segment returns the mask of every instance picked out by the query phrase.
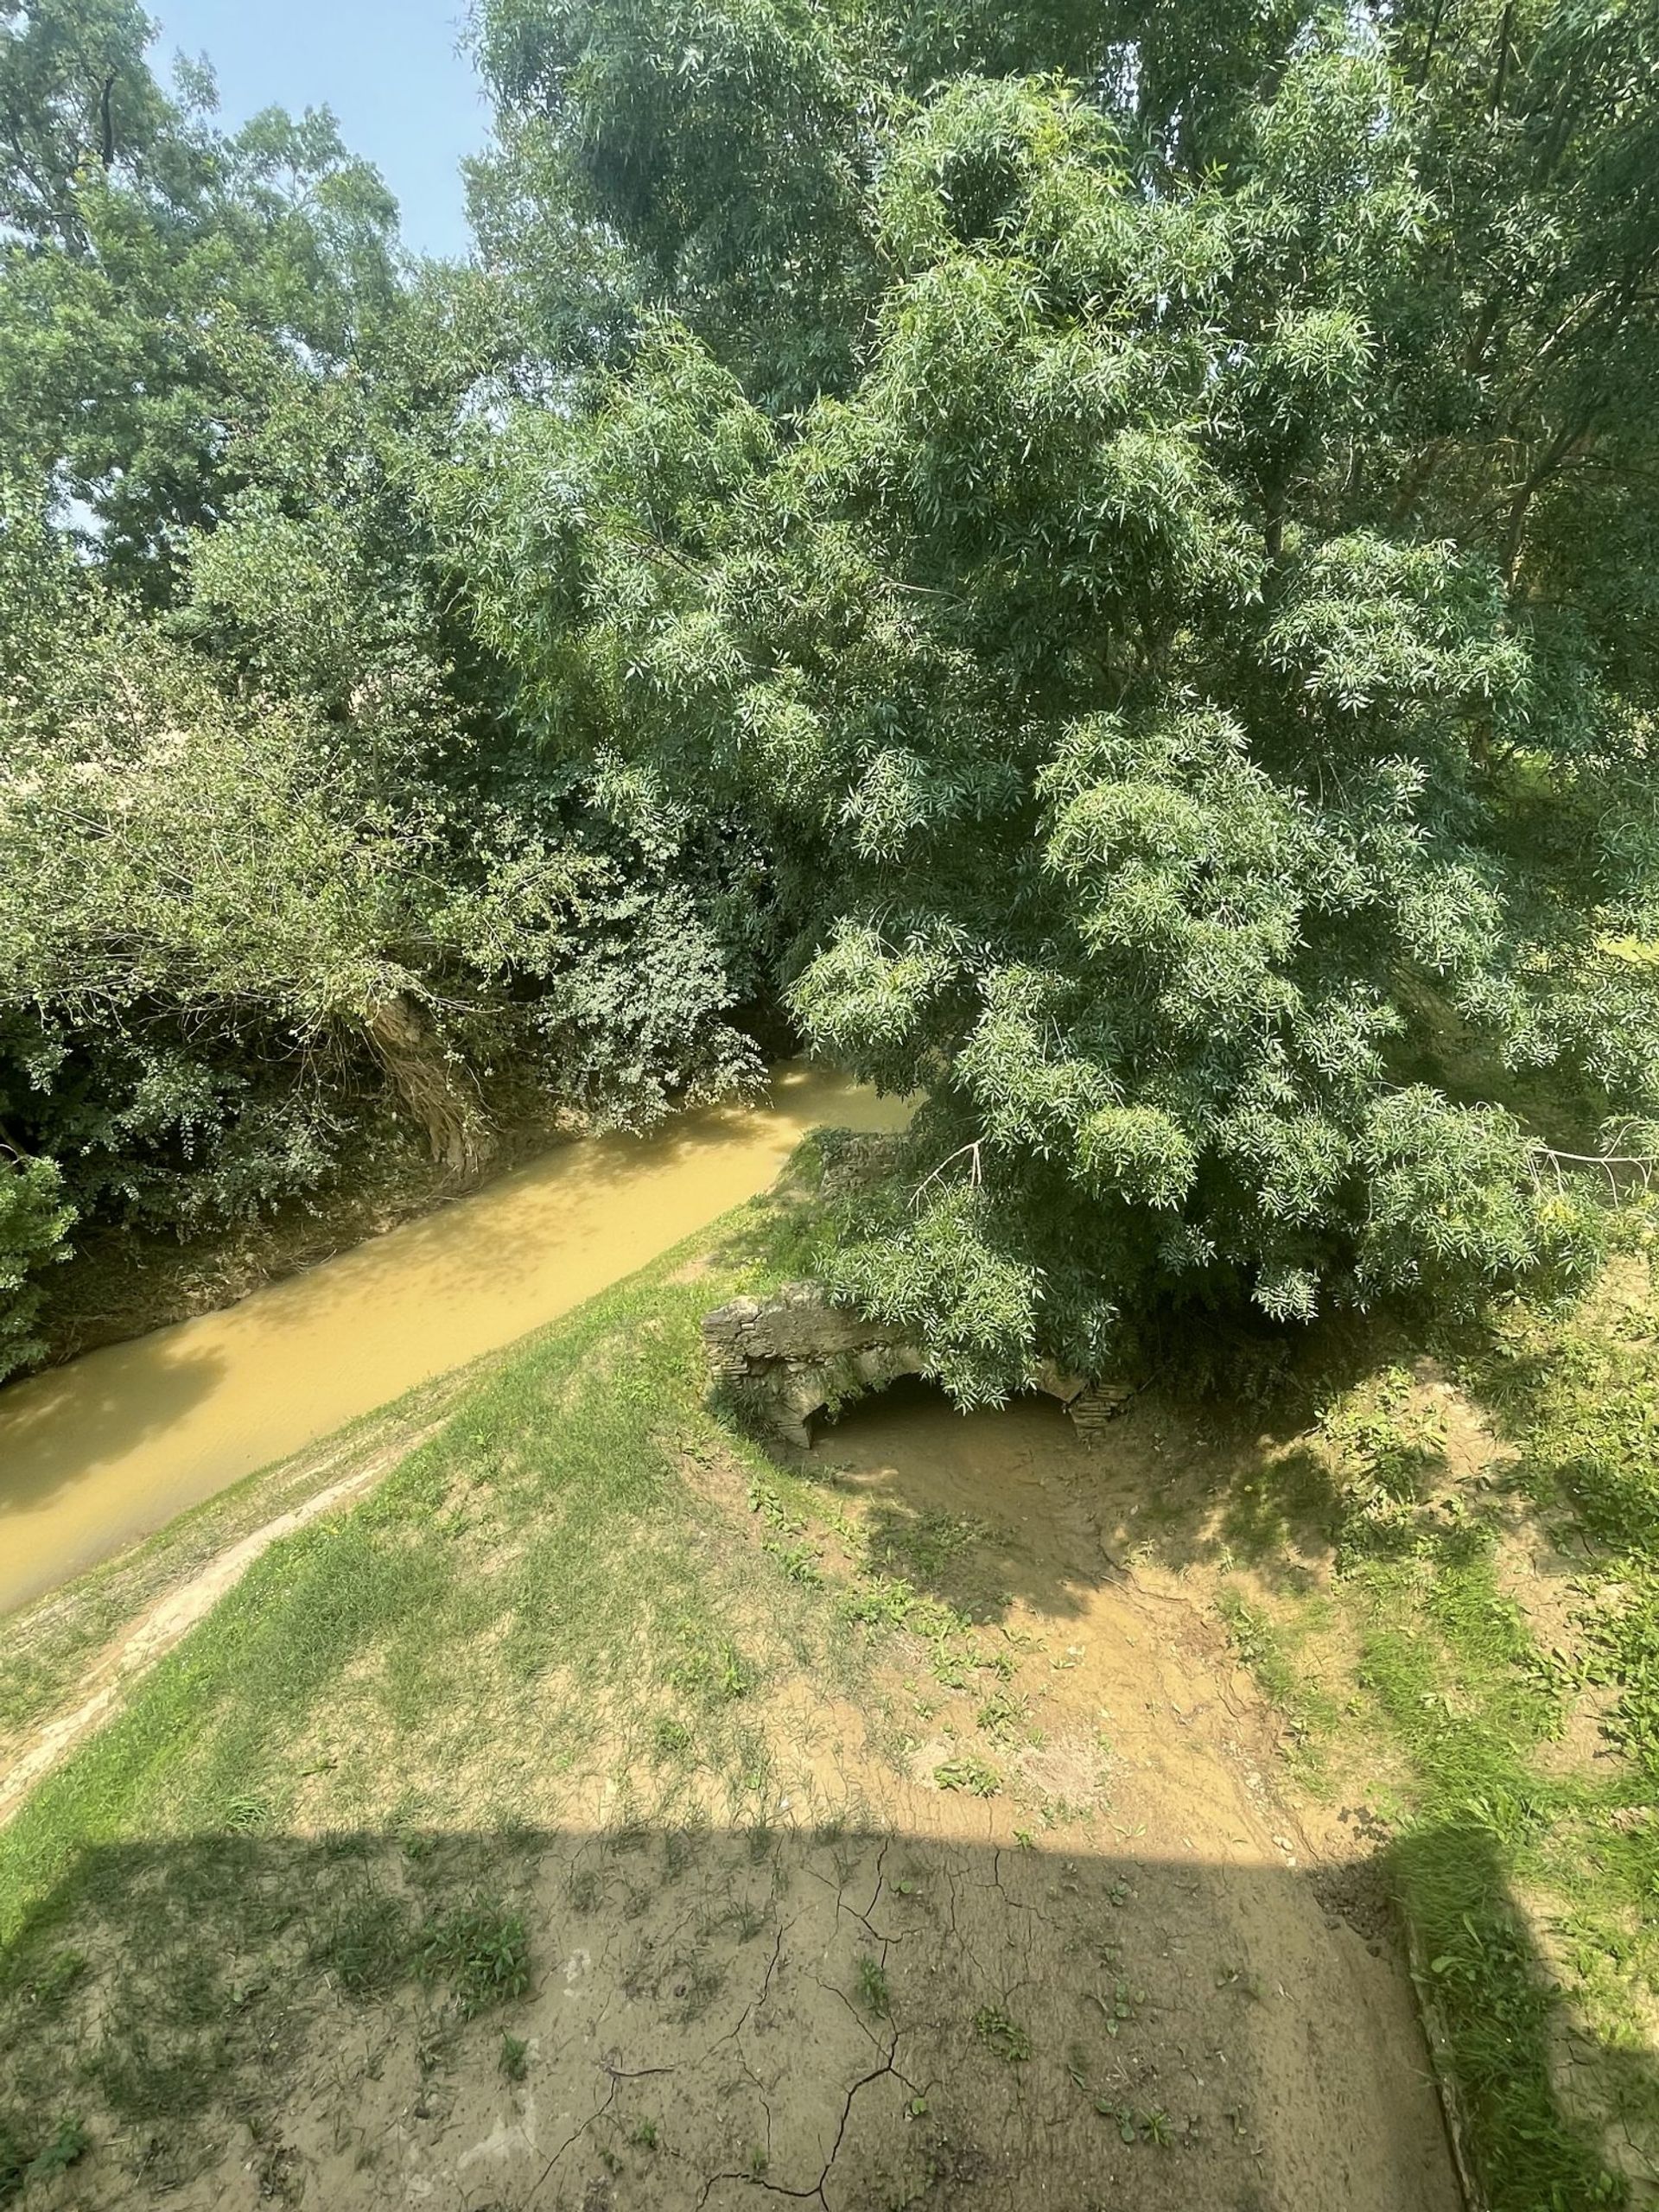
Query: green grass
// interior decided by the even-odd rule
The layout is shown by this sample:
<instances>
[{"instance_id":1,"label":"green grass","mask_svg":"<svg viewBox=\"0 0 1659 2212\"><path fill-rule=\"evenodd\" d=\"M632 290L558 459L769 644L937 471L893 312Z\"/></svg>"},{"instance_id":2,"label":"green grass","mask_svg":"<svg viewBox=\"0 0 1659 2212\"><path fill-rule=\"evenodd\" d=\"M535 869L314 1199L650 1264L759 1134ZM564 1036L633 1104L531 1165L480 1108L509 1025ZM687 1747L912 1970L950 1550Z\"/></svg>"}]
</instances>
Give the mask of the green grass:
<instances>
[{"instance_id":1,"label":"green grass","mask_svg":"<svg viewBox=\"0 0 1659 2212\"><path fill-rule=\"evenodd\" d=\"M1548 2064L1554 2001L1548 1974L1518 1909L1518 1891L1542 1887L1582 1916L1617 1915L1622 1900L1593 1856L1580 1853L1581 1820L1596 1795L1585 1783L1549 1780L1537 1758L1554 1730L1554 1704L1524 1665L1532 1646L1515 1609L1494 1590L1490 1548L1470 1538L1439 1556L1415 1554L1408 1566L1358 1571L1351 1597L1366 1627L1358 1678L1367 1695L1359 1720L1405 1755L1409 1774L1393 1861L1402 1904L1417 1931L1467 2108L1478 2163L1495 2212L1619 2202L1593 2145L1560 2107Z\"/></svg>"},{"instance_id":2,"label":"green grass","mask_svg":"<svg viewBox=\"0 0 1659 2212\"><path fill-rule=\"evenodd\" d=\"M854 1520L824 1484L773 1468L708 1411L698 1319L711 1304L785 1266L772 1218L757 1209L717 1240L711 1269L677 1283L677 1253L466 1382L430 1435L359 1506L277 1544L0 1834L0 2196L73 2159L92 2102L158 2130L157 2178L184 2170L190 2124L232 2082L280 2070L297 2018L322 1990L350 2006L417 1998L440 2023L514 2004L536 1974L512 1862L512 1835L603 1783L620 1795L613 1844L708 1805L764 1842L777 1789L759 1716L777 1674L850 1688L881 1637L906 1634L938 1681L966 1691L987 1747L1018 1740L1029 1719L983 1633L1003 1602L982 1564L979 1523L887 1510ZM1493 2212L1573 2212L1620 2200L1586 2129L1560 2105L1548 2056L1567 2003L1630 2113L1659 2115L1648 2025L1659 1991L1659 1822L1647 1818L1659 1777L1659 1321L1645 1307L1564 1317L1516 1309L1439 1352L1518 1456L1501 1484L1447 1498L1440 1417L1397 1363L1332 1393L1315 1433L1237 1484L1220 1521L1231 1557L1263 1566L1262 1587L1224 1583L1220 1600L1236 1649L1288 1719L1299 1779L1363 1798L1393 1829L1389 1859L1434 1989ZM1503 1530L1529 1516L1583 1559L1582 1620L1556 1652L1541 1647L1500 1573ZM34 1678L0 1660L0 1721L57 1694L139 1586L101 1581ZM1586 1770L1555 1756L1570 1702L1586 1683L1603 1696L1619 1756ZM684 1478L720 1460L747 1491L758 1542L745 1548ZM1338 1564L1329 1589L1269 1571L1307 1527L1326 1535ZM138 1952L147 1972L102 1989L95 2032L60 2045L57 2032L113 1957ZM990 1796L1003 1779L976 1751L954 1748L934 1774L939 1787ZM1030 2056L1024 2029L994 2006L974 2021L981 2041L1012 2065ZM175 1540L196 1544L254 1509L251 1491ZM887 1976L874 1959L860 1966L860 2003L886 2018ZM600 1877L572 1877L571 1914L594 1909ZM688 2008L714 1993L688 1973Z\"/></svg>"},{"instance_id":3,"label":"green grass","mask_svg":"<svg viewBox=\"0 0 1659 2212\"><path fill-rule=\"evenodd\" d=\"M542 1735L556 1734L569 1758L620 1644L652 1651L651 1694L692 1707L705 1739L751 1687L757 1662L735 1643L677 1466L684 1436L707 1430L698 1318L726 1283L671 1286L675 1255L642 1278L610 1294L474 1385L439 1432L395 1469L367 1501L272 1547L192 1636L144 1680L120 1716L43 1784L0 1836L0 1941L9 1941L82 1853L130 1836L289 1826L320 1751L335 1762L328 1789L339 1814L385 1815L376 1797L388 1747L421 1746L424 1758L390 1763L439 1770L479 1749L468 1717L468 1688L535 1689Z\"/></svg>"},{"instance_id":4,"label":"green grass","mask_svg":"<svg viewBox=\"0 0 1659 2212\"><path fill-rule=\"evenodd\" d=\"M361 1503L275 1544L188 1637L136 1686L118 1715L36 1789L0 1836L0 2146L17 2188L67 2157L79 2098L116 2121L156 2132L149 2177L161 2188L188 2177L204 2114L221 2106L276 2124L284 2067L320 1996L353 2005L420 2004L433 2066L467 2021L522 1998L536 1973L513 1857L514 1835L544 1834L605 1796L616 1852L630 1834L710 1816L765 1840L777 1789L758 1700L802 1662L832 1694L862 1681L861 1644L785 1554L804 1534L770 1528L767 1575L731 1539L728 1515L686 1481L687 1466L730 1465L736 1485L770 1479L768 1463L709 1412L699 1319L713 1302L766 1281L776 1216L763 1205L747 1211L468 1378L438 1426ZM718 1990L700 1965L686 1974L687 2011L708 2005ZM692 1252L705 1264L691 1281L671 1279ZM385 1423L365 1429L365 1449L385 1446Z\"/></svg>"},{"instance_id":5,"label":"green grass","mask_svg":"<svg viewBox=\"0 0 1659 2212\"><path fill-rule=\"evenodd\" d=\"M423 1981L445 1984L460 2018L469 2019L493 2005L522 1997L530 1984L529 1941L524 1919L496 1900L474 1899L432 1916L419 1934L417 1968Z\"/></svg>"},{"instance_id":6,"label":"green grass","mask_svg":"<svg viewBox=\"0 0 1659 2212\"><path fill-rule=\"evenodd\" d=\"M387 1891L369 1888L341 1906L313 1949L311 1957L346 1997L360 2001L372 2001L387 1994L402 1979L408 1969L412 1940L409 1913L403 1898Z\"/></svg>"},{"instance_id":7,"label":"green grass","mask_svg":"<svg viewBox=\"0 0 1659 2212\"><path fill-rule=\"evenodd\" d=\"M1224 1585L1217 1596L1218 1607L1239 1656L1285 1717L1294 1742L1293 1764L1303 1785L1317 1792L1327 1779L1324 1747L1341 1725L1337 1702L1299 1660L1296 1649L1298 1629L1305 1635L1318 1614L1308 1607L1292 1630L1231 1586Z\"/></svg>"},{"instance_id":8,"label":"green grass","mask_svg":"<svg viewBox=\"0 0 1659 2212\"><path fill-rule=\"evenodd\" d=\"M1237 1554L1262 1556L1238 1537L1270 1522L1293 1488L1298 1521L1313 1516L1336 1552L1335 1584L1313 1596L1281 1581L1255 1601L1224 1585L1220 1603L1239 1652L1292 1722L1302 1783L1365 1800L1395 1830L1389 1857L1446 2035L1480 2181L1493 2212L1568 2212L1626 2202L1625 2181L1605 2164L1591 2112L1565 2109L1551 2058L1567 2022L1597 2053L1595 2096L1604 2115L1659 2145L1659 2084L1652 2027L1659 2011L1659 1823L1650 1818L1659 1766L1659 1319L1603 1301L1569 1315L1515 1306L1435 1351L1515 1456L1507 1471L1476 1487L1459 1487L1443 1458L1440 1414L1399 1365L1386 1366L1331 1397L1310 1451L1293 1450L1223 1525ZM1527 1526L1580 1561L1572 1624L1543 1648L1500 1570L1505 1533ZM1606 1694L1606 1730L1624 1756L1589 1761L1557 1754L1573 1695L1587 1683Z\"/></svg>"},{"instance_id":9,"label":"green grass","mask_svg":"<svg viewBox=\"0 0 1659 2212\"><path fill-rule=\"evenodd\" d=\"M425 1384L283 1461L259 1471L182 1514L137 1548L0 1622L0 1739L23 1737L77 1698L91 1662L156 1599L232 1546L308 1498L356 1465L369 1460L439 1418L445 1406L467 1387L473 1368Z\"/></svg>"}]
</instances>

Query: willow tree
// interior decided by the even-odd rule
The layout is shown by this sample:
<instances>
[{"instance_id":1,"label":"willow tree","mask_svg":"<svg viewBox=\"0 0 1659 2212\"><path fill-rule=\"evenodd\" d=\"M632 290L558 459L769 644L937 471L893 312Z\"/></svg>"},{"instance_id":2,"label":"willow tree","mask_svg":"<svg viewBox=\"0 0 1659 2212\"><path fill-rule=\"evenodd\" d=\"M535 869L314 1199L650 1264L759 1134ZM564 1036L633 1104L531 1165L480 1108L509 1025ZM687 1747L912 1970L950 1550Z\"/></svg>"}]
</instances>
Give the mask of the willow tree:
<instances>
[{"instance_id":1,"label":"willow tree","mask_svg":"<svg viewBox=\"0 0 1659 2212\"><path fill-rule=\"evenodd\" d=\"M1116 10L1087 80L960 73L919 97L896 60L915 22L855 11L842 60L864 88L776 151L859 191L825 234L835 267L873 272L847 375L786 414L740 305L766 275L725 269L730 239L779 238L777 361L832 354L822 332L793 328L814 200L793 173L744 226L742 162L719 184L703 144L711 99L772 110L786 73L734 71L726 48L759 24L788 45L788 10L722 7L675 78L620 5L556 10L568 59L548 111L601 221L646 274L635 352L583 410L522 411L480 468L480 605L545 744L745 806L774 855L791 1001L806 1036L862 1076L926 1096L899 1172L843 1216L830 1270L843 1293L924 1332L938 1374L964 1401L1014 1388L1039 1354L1095 1370L1154 1313L1241 1303L1282 1322L1407 1293L1461 1300L1540 1274L1571 1280L1595 1245L1592 1195L1568 1154L1645 1152L1659 1103L1652 638L1659 146L1651 10L1442 7L1366 20L1256 11L1230 48L1185 7ZM653 200L642 169L592 164L634 126L701 185ZM1033 19L1028 60L1074 22ZM814 16L813 83L834 12Z\"/></svg>"}]
</instances>

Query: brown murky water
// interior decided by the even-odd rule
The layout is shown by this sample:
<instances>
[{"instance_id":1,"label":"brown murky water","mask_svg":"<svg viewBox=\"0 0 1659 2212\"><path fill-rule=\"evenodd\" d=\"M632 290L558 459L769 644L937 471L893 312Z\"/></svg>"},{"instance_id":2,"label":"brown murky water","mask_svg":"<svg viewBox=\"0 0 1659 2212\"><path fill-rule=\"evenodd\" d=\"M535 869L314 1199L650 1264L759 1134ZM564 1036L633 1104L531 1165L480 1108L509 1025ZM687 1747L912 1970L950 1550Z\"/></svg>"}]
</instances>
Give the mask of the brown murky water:
<instances>
[{"instance_id":1,"label":"brown murky water","mask_svg":"<svg viewBox=\"0 0 1659 2212\"><path fill-rule=\"evenodd\" d=\"M567 1145L467 1198L219 1311L105 1350L0 1392L0 1613L15 1609L234 1482L410 1389L561 1315L770 1184L807 1130L828 1123L865 1128L898 1127L906 1109L820 1071L792 1067L779 1074L767 1109L721 1109L686 1117L650 1139L613 1138Z\"/></svg>"}]
</instances>

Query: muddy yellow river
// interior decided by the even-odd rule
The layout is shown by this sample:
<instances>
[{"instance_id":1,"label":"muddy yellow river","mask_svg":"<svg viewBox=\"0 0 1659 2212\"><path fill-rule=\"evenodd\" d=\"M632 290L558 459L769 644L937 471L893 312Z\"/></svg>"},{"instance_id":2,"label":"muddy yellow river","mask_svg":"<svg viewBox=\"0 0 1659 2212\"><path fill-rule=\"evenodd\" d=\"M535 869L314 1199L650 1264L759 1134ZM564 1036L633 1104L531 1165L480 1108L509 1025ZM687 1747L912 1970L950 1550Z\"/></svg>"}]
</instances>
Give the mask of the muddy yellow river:
<instances>
[{"instance_id":1,"label":"muddy yellow river","mask_svg":"<svg viewBox=\"0 0 1659 2212\"><path fill-rule=\"evenodd\" d=\"M213 1313L122 1344L0 1390L0 1614L17 1606L159 1527L186 1508L425 1380L510 1342L625 1276L770 1183L807 1129L827 1123L868 1128L897 1127L905 1109L823 1073L792 1067L777 1077L769 1108L717 1109L686 1117L647 1140L617 1137L566 1145L471 1196Z\"/></svg>"}]
</instances>

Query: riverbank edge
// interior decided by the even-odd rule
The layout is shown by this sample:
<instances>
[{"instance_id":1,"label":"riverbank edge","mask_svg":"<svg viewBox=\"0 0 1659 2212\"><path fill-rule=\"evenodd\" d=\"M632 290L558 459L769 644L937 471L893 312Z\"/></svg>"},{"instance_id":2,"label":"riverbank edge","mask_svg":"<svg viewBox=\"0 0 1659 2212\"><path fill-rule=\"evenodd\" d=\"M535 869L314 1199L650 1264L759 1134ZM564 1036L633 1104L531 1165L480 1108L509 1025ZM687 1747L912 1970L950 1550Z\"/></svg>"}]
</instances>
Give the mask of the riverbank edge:
<instances>
[{"instance_id":1,"label":"riverbank edge","mask_svg":"<svg viewBox=\"0 0 1659 2212\"><path fill-rule=\"evenodd\" d=\"M380 1480L440 1427L451 1409L488 1376L510 1364L532 1344L582 1320L615 1289L643 1290L702 1260L760 1207L774 1207L798 1196L815 1156L809 1136L770 1190L703 1225L635 1272L550 1322L415 1388L191 1507L147 1537L0 1618L0 1826L12 1809L8 1778L41 1734L73 1716L88 1691L120 1675L119 1655L143 1622L213 1567L214 1562L286 1516L302 1511L324 1491L346 1484L353 1471L372 1463ZM485 1173L472 1190L496 1179Z\"/></svg>"},{"instance_id":2,"label":"riverbank edge","mask_svg":"<svg viewBox=\"0 0 1659 2212\"><path fill-rule=\"evenodd\" d=\"M0 1809L10 1798L9 1778L33 1741L71 1714L89 1686L98 1687L119 1669L119 1654L143 1620L181 1592L231 1549L248 1542L272 1523L309 1507L316 1497L368 1459L384 1459L387 1471L437 1423L455 1399L514 1348L510 1346L422 1385L277 1463L255 1471L176 1516L163 1528L0 1619Z\"/></svg>"},{"instance_id":3,"label":"riverbank edge","mask_svg":"<svg viewBox=\"0 0 1659 2212\"><path fill-rule=\"evenodd\" d=\"M1448 1859L1464 1822L1464 1784L1432 1751L1416 1773L1399 1772L1399 1904L1412 1942L1419 1996L1425 2006L1466 2164L1493 2208L1517 2208L1516 2120L1548 2111L1564 2207L1620 2202L1620 2195L1590 2194L1599 2164L1575 2126L1562 2124L1550 2103L1553 2039L1574 2005L1571 1988L1523 1959L1508 1874L1495 1834L1491 1866ZM130 1625L251 1530L322 1494L383 1454L387 1474L489 1374L520 1361L530 1345L588 1327L598 1312L620 1297L634 1303L692 1268L767 1205L760 1198L703 1227L633 1275L555 1322L414 1393L200 1506L143 1545L0 1626L0 1669L10 1656L16 1629L55 1629L58 1685L83 1698L87 1677L75 1662L96 1664L112 1640L108 1625L122 1611ZM1293 1623L1252 1622L1247 1612L1230 1624L1241 1656L1291 1721L1287 1769L1300 1778L1299 1750L1316 1688L1297 1664L1294 1643L1279 1658L1274 1643ZM1456 1708L1460 1732L1485 1726L1456 1677L1464 1626L1452 1619L1453 1640L1441 1654L1421 1653L1445 1687L1413 1698L1406 1723L1387 1713L1408 1766L1417 1765L1417 1732ZM1499 1672L1524 1685L1541 1651L1507 1601L1494 1593L1473 1633L1500 1618L1516 1631ZM1503 2021L1508 2109L1493 2111L1493 2020ZM1365 1717L1352 1706L1325 1743L1326 1751L1360 1748ZM1442 1564L1421 1598L1432 1611L1437 1586L1455 1599L1459 1586ZM1609 1325L1594 1314L1580 1325L1599 1332ZM1393 1615L1372 1622L1380 1638ZM1439 1541L1423 1567L1442 1559ZM104 1718L119 1720L119 1699Z\"/></svg>"},{"instance_id":4,"label":"riverbank edge","mask_svg":"<svg viewBox=\"0 0 1659 2212\"><path fill-rule=\"evenodd\" d=\"M549 1152L599 1132L576 1117L526 1115L495 1126L495 1147L487 1160L461 1170L426 1156L415 1140L363 1148L324 1189L289 1200L270 1214L217 1225L188 1239L130 1230L95 1228L60 1268L41 1279L47 1300L39 1326L48 1349L33 1374L63 1366L86 1354L239 1304L247 1297L481 1192Z\"/></svg>"}]
</instances>

